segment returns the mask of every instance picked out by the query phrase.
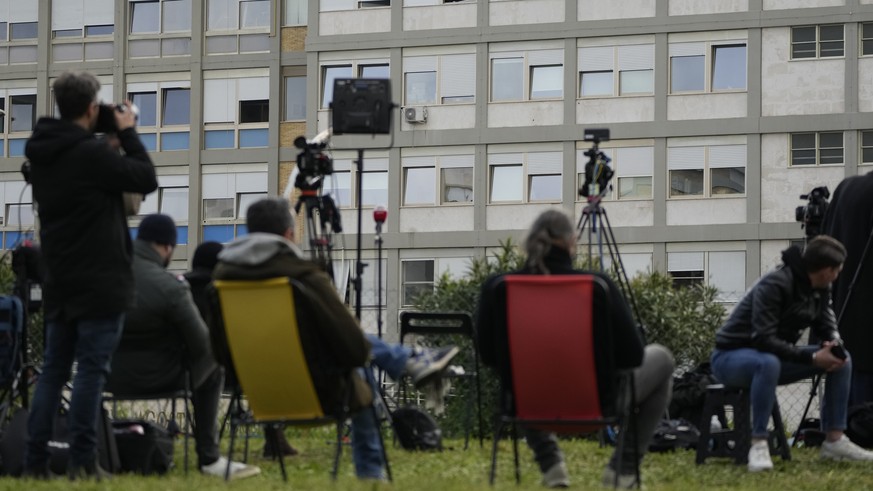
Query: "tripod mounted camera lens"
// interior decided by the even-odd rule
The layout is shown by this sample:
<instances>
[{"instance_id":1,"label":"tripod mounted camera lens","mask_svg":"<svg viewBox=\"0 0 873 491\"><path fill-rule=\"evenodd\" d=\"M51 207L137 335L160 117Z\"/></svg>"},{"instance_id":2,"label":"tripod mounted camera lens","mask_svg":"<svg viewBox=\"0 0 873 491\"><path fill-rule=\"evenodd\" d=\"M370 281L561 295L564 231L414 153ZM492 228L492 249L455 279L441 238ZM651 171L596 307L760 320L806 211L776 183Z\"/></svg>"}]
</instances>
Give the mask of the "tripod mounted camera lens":
<instances>
[{"instance_id":1,"label":"tripod mounted camera lens","mask_svg":"<svg viewBox=\"0 0 873 491\"><path fill-rule=\"evenodd\" d=\"M800 199L809 201L805 205L799 206L795 209L795 220L800 223L805 230L808 238L814 237L822 233L821 226L826 214L829 203L830 192L826 185L812 189L810 193L800 195Z\"/></svg>"},{"instance_id":2,"label":"tripod mounted camera lens","mask_svg":"<svg viewBox=\"0 0 873 491\"><path fill-rule=\"evenodd\" d=\"M600 141L608 141L610 137L609 129L585 129L583 135L583 139L593 143L591 148L583 153L590 159L585 166L584 172L585 180L579 190L579 194L584 197L591 198L597 196L602 196L609 188L609 182L615 173L608 164L611 159L598 149Z\"/></svg>"}]
</instances>

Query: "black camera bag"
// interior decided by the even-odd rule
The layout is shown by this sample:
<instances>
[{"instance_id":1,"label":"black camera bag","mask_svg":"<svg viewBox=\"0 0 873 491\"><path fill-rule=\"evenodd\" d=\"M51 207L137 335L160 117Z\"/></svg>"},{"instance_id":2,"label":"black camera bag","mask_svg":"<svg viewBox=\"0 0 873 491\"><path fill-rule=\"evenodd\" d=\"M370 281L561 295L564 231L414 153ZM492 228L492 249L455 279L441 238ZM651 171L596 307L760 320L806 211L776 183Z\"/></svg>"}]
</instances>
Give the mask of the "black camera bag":
<instances>
[{"instance_id":1,"label":"black camera bag","mask_svg":"<svg viewBox=\"0 0 873 491\"><path fill-rule=\"evenodd\" d=\"M391 414L392 423L396 437L402 447L407 450L442 450L441 430L433 417L416 405L408 405L397 409Z\"/></svg>"},{"instance_id":2,"label":"black camera bag","mask_svg":"<svg viewBox=\"0 0 873 491\"><path fill-rule=\"evenodd\" d=\"M165 474L173 467L174 437L163 427L152 422L144 420L117 420L112 423L122 471L146 475L153 474Z\"/></svg>"}]
</instances>

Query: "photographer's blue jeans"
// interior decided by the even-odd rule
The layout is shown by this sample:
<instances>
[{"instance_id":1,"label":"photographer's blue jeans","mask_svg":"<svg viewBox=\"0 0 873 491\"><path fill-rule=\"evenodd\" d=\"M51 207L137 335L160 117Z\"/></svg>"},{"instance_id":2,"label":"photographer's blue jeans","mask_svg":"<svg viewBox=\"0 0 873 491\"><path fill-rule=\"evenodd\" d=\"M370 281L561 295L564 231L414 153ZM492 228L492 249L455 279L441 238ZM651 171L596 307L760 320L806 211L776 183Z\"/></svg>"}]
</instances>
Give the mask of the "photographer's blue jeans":
<instances>
[{"instance_id":1,"label":"photographer's blue jeans","mask_svg":"<svg viewBox=\"0 0 873 491\"><path fill-rule=\"evenodd\" d=\"M96 458L96 441L97 419L101 405L103 388L110 369L110 360L120 338L124 317L123 313L78 320L74 322L47 321L44 362L33 397L28 424L29 437L25 457L25 468L30 469L44 468L49 458L47 443L51 439L54 420L59 408L61 392L70 376L73 362L78 362L67 420L70 437L70 465L79 467L93 463Z\"/></svg>"},{"instance_id":2,"label":"photographer's blue jeans","mask_svg":"<svg viewBox=\"0 0 873 491\"><path fill-rule=\"evenodd\" d=\"M399 381L406 369L406 363L412 353L411 347L398 344L390 344L385 342L376 336L371 334L366 334L367 339L371 345L371 364L382 370L390 376L394 381Z\"/></svg>"},{"instance_id":3,"label":"photographer's blue jeans","mask_svg":"<svg viewBox=\"0 0 873 491\"><path fill-rule=\"evenodd\" d=\"M752 438L768 438L767 426L776 398L776 386L798 381L824 372L815 366L779 360L776 355L749 348L742 348L733 350L714 350L711 359L712 374L725 386L749 389L752 421ZM852 369L851 356L839 370L826 373L824 398L821 410L822 431L843 431L846 427L847 411ZM800 347L803 351L811 353L821 348L817 345Z\"/></svg>"}]
</instances>

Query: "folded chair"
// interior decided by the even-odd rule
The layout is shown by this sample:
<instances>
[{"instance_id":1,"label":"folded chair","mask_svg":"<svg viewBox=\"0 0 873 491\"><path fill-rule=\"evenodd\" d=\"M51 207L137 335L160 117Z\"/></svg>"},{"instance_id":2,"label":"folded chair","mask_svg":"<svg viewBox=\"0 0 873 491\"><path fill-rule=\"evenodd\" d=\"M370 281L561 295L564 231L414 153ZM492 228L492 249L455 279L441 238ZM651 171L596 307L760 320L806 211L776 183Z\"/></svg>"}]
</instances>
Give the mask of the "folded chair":
<instances>
[{"instance_id":1,"label":"folded chair","mask_svg":"<svg viewBox=\"0 0 873 491\"><path fill-rule=\"evenodd\" d=\"M480 446L483 446L483 438L481 408L481 385L479 373L480 369L471 316L465 312L415 312L408 311L400 313L400 344L404 343L405 338L410 335L427 336L450 335L457 335L467 337L470 343L472 363L464 367L464 374L446 374L447 378L463 379L469 381L475 381L476 401ZM468 448L471 426L473 398L468 396L465 426L465 440L464 449ZM402 397L405 403L407 399L406 384L401 384Z\"/></svg>"},{"instance_id":2,"label":"folded chair","mask_svg":"<svg viewBox=\"0 0 873 491\"><path fill-rule=\"evenodd\" d=\"M496 285L498 302L506 305L506 322L512 378L511 393L502 398L509 401L509 407L503 407L497 422L493 441L490 483L494 484L499 439L505 426L510 425L513 444L516 483L520 483L517 429L518 424L558 433L577 433L590 432L608 425L619 425L622 432L631 430L636 451L636 421L630 408L635 407L632 372L619 372L614 369L609 321L608 287L602 280L592 275L507 275ZM602 388L597 380L599 372L603 380L619 381ZM619 438L617 450L621 456L623 438ZM636 473L639 482L638 459Z\"/></svg>"},{"instance_id":3,"label":"folded chair","mask_svg":"<svg viewBox=\"0 0 873 491\"><path fill-rule=\"evenodd\" d=\"M326 411L319 401L300 339L299 325L305 322L312 322L311 303L306 300L313 294L297 281L284 277L261 280L215 280L213 293L217 295L217 305L212 305L214 320L223 325L231 360L239 383L232 398L231 429L229 455L233 455L236 431L241 425L260 424L285 424L307 426L334 424L336 428L336 448L331 476L335 480L342 449L343 424L349 415L345 409L348 405ZM283 479L287 481L284 459L279 451L279 458ZM384 443L380 441L389 479L392 475L384 454ZM243 393L247 403L247 409L243 403Z\"/></svg>"}]
</instances>

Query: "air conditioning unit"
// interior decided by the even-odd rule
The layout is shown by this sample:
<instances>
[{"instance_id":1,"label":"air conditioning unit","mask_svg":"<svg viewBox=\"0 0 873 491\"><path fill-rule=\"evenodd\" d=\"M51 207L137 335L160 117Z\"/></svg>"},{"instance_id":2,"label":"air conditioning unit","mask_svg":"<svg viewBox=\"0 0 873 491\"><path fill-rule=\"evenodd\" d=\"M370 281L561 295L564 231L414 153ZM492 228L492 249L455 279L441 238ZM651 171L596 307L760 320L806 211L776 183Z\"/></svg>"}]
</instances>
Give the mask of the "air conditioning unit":
<instances>
[{"instance_id":1,"label":"air conditioning unit","mask_svg":"<svg viewBox=\"0 0 873 491\"><path fill-rule=\"evenodd\" d=\"M427 109L423 107L405 107L404 110L404 119L409 123L425 123L427 120Z\"/></svg>"}]
</instances>

